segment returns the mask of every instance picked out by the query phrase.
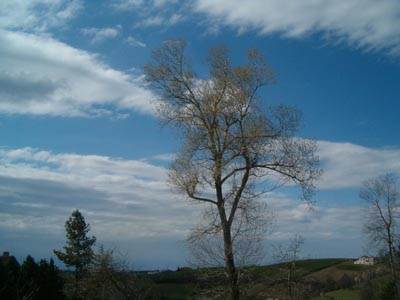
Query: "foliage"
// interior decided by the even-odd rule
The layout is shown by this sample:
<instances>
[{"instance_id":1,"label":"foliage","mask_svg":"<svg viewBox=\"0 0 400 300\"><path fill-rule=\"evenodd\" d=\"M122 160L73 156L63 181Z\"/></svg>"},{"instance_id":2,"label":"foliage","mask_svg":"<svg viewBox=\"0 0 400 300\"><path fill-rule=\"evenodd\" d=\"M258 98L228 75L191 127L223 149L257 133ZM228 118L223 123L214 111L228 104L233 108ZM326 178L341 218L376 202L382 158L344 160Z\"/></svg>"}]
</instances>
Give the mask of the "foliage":
<instances>
[{"instance_id":1,"label":"foliage","mask_svg":"<svg viewBox=\"0 0 400 300\"><path fill-rule=\"evenodd\" d=\"M0 299L15 300L62 300L64 299L62 291L63 287L63 282L58 269L54 264L53 260L51 259L49 264L46 260L41 260L38 265L30 255L28 255L23 263L20 267L16 261L10 261L11 263L6 266L0 265Z\"/></svg>"},{"instance_id":2,"label":"foliage","mask_svg":"<svg viewBox=\"0 0 400 300\"><path fill-rule=\"evenodd\" d=\"M16 260L12 259L7 262L6 266L0 263L0 299L9 299L11 300L18 299L19 279L20 270L20 266Z\"/></svg>"},{"instance_id":3,"label":"foliage","mask_svg":"<svg viewBox=\"0 0 400 300\"><path fill-rule=\"evenodd\" d=\"M77 298L79 293L79 282L83 279L88 267L92 261L94 252L92 248L96 241L95 236L89 237L87 235L90 230L90 225L86 223L82 214L78 210L74 210L65 225L67 241L63 251L54 250L55 255L67 266L74 267L74 272L75 280L73 290L73 298Z\"/></svg>"},{"instance_id":4,"label":"foliage","mask_svg":"<svg viewBox=\"0 0 400 300\"><path fill-rule=\"evenodd\" d=\"M326 294L317 297L311 298L314 300L329 300L333 299L340 300L359 300L360 298L358 291L349 289L341 289L335 291L324 293Z\"/></svg>"},{"instance_id":5,"label":"foliage","mask_svg":"<svg viewBox=\"0 0 400 300\"><path fill-rule=\"evenodd\" d=\"M54 252L58 258L67 266L74 267L76 275L81 275L91 262L93 258L93 251L92 247L95 243L96 239L95 237L88 237L87 234L90 229L90 225L86 224L85 220L83 216L78 209L72 212L70 218L66 221L65 225L67 241L64 247L65 252L54 250Z\"/></svg>"},{"instance_id":6,"label":"foliage","mask_svg":"<svg viewBox=\"0 0 400 300\"><path fill-rule=\"evenodd\" d=\"M59 269L55 265L53 259L48 262L42 259L39 264L38 277L38 281L40 288L38 292L38 299L43 300L59 300L64 299L63 292L63 287L64 283L61 277Z\"/></svg>"},{"instance_id":7,"label":"foliage","mask_svg":"<svg viewBox=\"0 0 400 300\"><path fill-rule=\"evenodd\" d=\"M113 250L105 250L103 246L100 246L99 251L95 254L82 283L81 289L82 297L86 300L140 300L153 299L149 285L149 281L128 270L125 262L121 259L116 258Z\"/></svg>"},{"instance_id":8,"label":"foliage","mask_svg":"<svg viewBox=\"0 0 400 300\"><path fill-rule=\"evenodd\" d=\"M396 296L397 293L396 288L396 283L392 281L389 281L383 286L380 292L380 295L379 300L394 300L398 299Z\"/></svg>"}]
</instances>

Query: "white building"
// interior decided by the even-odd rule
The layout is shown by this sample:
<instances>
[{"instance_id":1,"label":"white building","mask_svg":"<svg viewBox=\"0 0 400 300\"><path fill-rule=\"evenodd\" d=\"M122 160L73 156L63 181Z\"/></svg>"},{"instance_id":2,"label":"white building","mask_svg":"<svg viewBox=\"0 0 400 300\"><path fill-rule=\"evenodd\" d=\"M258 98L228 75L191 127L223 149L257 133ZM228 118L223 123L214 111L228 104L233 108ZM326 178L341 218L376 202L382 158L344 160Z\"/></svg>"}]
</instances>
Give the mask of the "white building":
<instances>
[{"instance_id":1,"label":"white building","mask_svg":"<svg viewBox=\"0 0 400 300\"><path fill-rule=\"evenodd\" d=\"M368 265L370 266L374 265L375 261L375 258L372 256L362 256L362 257L355 261L354 264L364 265Z\"/></svg>"}]
</instances>

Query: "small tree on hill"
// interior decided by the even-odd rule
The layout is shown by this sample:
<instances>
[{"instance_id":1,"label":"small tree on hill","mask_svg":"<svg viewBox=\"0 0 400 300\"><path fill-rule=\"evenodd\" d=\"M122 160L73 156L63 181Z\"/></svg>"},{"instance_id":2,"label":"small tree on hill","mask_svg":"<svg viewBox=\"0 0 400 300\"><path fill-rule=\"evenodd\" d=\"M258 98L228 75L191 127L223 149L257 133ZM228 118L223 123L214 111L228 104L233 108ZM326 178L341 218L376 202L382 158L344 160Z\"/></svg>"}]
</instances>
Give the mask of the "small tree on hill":
<instances>
[{"instance_id":1,"label":"small tree on hill","mask_svg":"<svg viewBox=\"0 0 400 300\"><path fill-rule=\"evenodd\" d=\"M294 300L293 293L293 274L296 268L296 262L298 258L301 247L304 243L304 239L303 236L297 234L292 238L291 238L287 247L280 246L276 247L275 252L273 256L278 262L285 264L288 270L287 279L288 295L289 293L290 300Z\"/></svg>"},{"instance_id":2,"label":"small tree on hill","mask_svg":"<svg viewBox=\"0 0 400 300\"><path fill-rule=\"evenodd\" d=\"M122 256L116 255L112 249L106 249L101 245L95 255L87 275L82 283L82 289L85 300L139 300L154 299L149 284L149 278L138 275L131 271L127 263Z\"/></svg>"},{"instance_id":3,"label":"small tree on hill","mask_svg":"<svg viewBox=\"0 0 400 300\"><path fill-rule=\"evenodd\" d=\"M360 198L364 200L367 203L366 210L364 227L364 231L372 245L382 249L388 254L389 261L392 279L393 283L397 281L395 258L396 246L396 238L400 216L398 209L400 202L400 191L396 176L393 174L386 174L386 175L365 181L360 191Z\"/></svg>"},{"instance_id":4,"label":"small tree on hill","mask_svg":"<svg viewBox=\"0 0 400 300\"><path fill-rule=\"evenodd\" d=\"M78 210L74 210L69 219L66 221L65 225L67 241L63 251L54 250L55 255L67 266L74 268L75 282L75 287L74 294L77 295L79 281L80 281L93 259L93 247L96 241L95 236L89 237L87 235L90 229L90 225L86 223L82 214Z\"/></svg>"}]
</instances>

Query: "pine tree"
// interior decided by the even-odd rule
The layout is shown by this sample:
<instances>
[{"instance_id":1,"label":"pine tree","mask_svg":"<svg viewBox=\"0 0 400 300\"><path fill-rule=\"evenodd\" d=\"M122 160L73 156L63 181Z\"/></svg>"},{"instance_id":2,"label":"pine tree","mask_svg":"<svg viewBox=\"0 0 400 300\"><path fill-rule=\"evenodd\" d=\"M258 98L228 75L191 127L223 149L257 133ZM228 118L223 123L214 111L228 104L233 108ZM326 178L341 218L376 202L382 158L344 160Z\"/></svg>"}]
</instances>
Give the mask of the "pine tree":
<instances>
[{"instance_id":1,"label":"pine tree","mask_svg":"<svg viewBox=\"0 0 400 300\"><path fill-rule=\"evenodd\" d=\"M56 250L54 250L55 255L67 266L74 268L75 282L75 289L74 294L76 295L80 281L83 277L88 267L92 261L94 252L92 248L97 240L94 236L90 237L86 236L90 230L90 225L86 223L82 214L78 210L74 210L69 218L66 222L65 225L67 241L64 247L64 252Z\"/></svg>"},{"instance_id":2,"label":"pine tree","mask_svg":"<svg viewBox=\"0 0 400 300\"><path fill-rule=\"evenodd\" d=\"M53 259L50 259L50 262L45 261L47 260L42 259L39 264L39 284L40 288L38 292L37 299L44 300L64 300L63 291L63 281L60 275L59 269L54 265Z\"/></svg>"},{"instance_id":3,"label":"pine tree","mask_svg":"<svg viewBox=\"0 0 400 300\"><path fill-rule=\"evenodd\" d=\"M4 299L11 300L18 299L17 291L18 287L18 283L20 270L20 266L16 259L11 259L4 265L0 263L0 299Z\"/></svg>"},{"instance_id":4,"label":"pine tree","mask_svg":"<svg viewBox=\"0 0 400 300\"><path fill-rule=\"evenodd\" d=\"M25 299L35 299L39 289L38 276L38 266L33 257L28 255L25 260L21 266L19 273L19 277L17 290L18 298Z\"/></svg>"}]
</instances>

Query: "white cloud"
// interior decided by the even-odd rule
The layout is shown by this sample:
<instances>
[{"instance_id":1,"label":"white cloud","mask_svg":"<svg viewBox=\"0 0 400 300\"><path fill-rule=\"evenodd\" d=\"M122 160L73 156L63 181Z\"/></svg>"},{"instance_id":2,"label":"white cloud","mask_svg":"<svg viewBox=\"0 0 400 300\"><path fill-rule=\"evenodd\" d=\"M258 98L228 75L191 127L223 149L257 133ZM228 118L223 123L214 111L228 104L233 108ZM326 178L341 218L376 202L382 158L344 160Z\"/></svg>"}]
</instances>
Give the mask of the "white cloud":
<instances>
[{"instance_id":1,"label":"white cloud","mask_svg":"<svg viewBox=\"0 0 400 300\"><path fill-rule=\"evenodd\" d=\"M161 8L166 6L170 6L179 2L179 0L153 0L153 5L156 7Z\"/></svg>"},{"instance_id":2,"label":"white cloud","mask_svg":"<svg viewBox=\"0 0 400 300\"><path fill-rule=\"evenodd\" d=\"M330 41L336 43L340 41L367 50L385 50L394 55L400 55L400 6L398 0L384 0L380 1L370 0L341 0L335 1L313 0L288 0L284 1L278 0L252 0L244 2L237 0L230 1L224 0L194 0L194 10L207 15L213 25L229 26L237 29L241 32L251 30L256 30L263 34L277 33L289 38L297 38L317 32L325 33L327 37L331 36Z\"/></svg>"},{"instance_id":3,"label":"white cloud","mask_svg":"<svg viewBox=\"0 0 400 300\"><path fill-rule=\"evenodd\" d=\"M47 0L2 0L0 3L0 28L29 31L46 31L50 28L64 26L67 21L77 16L77 15L83 8L82 0L55 0L51 1Z\"/></svg>"},{"instance_id":4,"label":"white cloud","mask_svg":"<svg viewBox=\"0 0 400 300\"><path fill-rule=\"evenodd\" d=\"M178 13L173 13L171 14L165 13L163 14L151 15L145 18L137 24L137 26L142 27L149 27L168 26L172 26L177 24L185 20L185 18L182 14Z\"/></svg>"},{"instance_id":5,"label":"white cloud","mask_svg":"<svg viewBox=\"0 0 400 300\"><path fill-rule=\"evenodd\" d=\"M29 148L12 149L0 148L0 232L7 233L7 240L12 240L14 236L40 236L44 234L62 242L64 234L63 224L73 209L79 208L92 226L92 233L98 237L99 241L118 244L124 241L134 248L134 241L141 239L155 240L166 239L183 240L188 231L198 222L202 206L190 204L182 197L172 193L166 182L167 171L164 167L150 163L154 159L172 158L168 155L153 156L148 160L131 160L95 155L84 155L68 153L55 153L44 150ZM268 240L273 243L289 240L295 233L302 234L307 240L320 241L354 241L352 255L359 255L362 232L362 211L355 201L345 205L348 199L342 198L330 203L319 194L316 204L312 210L302 201L288 195L295 190L289 189L282 193L272 192L264 196L266 203L274 212L276 223ZM400 173L400 149L372 149L348 143L337 143L324 141L319 143L322 165L325 171L324 178L318 185L323 189L335 189L358 188L363 180L388 171ZM341 253L346 251L346 246L342 245Z\"/></svg>"},{"instance_id":6,"label":"white cloud","mask_svg":"<svg viewBox=\"0 0 400 300\"><path fill-rule=\"evenodd\" d=\"M400 175L400 148L394 148L373 149L349 143L338 143L323 141L319 141L319 155L324 173L317 185L318 188L325 189L360 188L363 181L390 172Z\"/></svg>"},{"instance_id":7,"label":"white cloud","mask_svg":"<svg viewBox=\"0 0 400 300\"><path fill-rule=\"evenodd\" d=\"M143 0L116 0L111 3L111 7L112 7L117 10L130 10L135 9L141 6L144 2Z\"/></svg>"},{"instance_id":8,"label":"white cloud","mask_svg":"<svg viewBox=\"0 0 400 300\"><path fill-rule=\"evenodd\" d=\"M109 28L111 27L105 28L96 28L93 27L89 28L84 28L80 31L86 36L92 37L91 38L91 43L98 43L102 42L107 39L112 39L117 37L120 35L120 31L118 27L114 28Z\"/></svg>"},{"instance_id":9,"label":"white cloud","mask_svg":"<svg viewBox=\"0 0 400 300\"><path fill-rule=\"evenodd\" d=\"M0 68L0 112L7 113L64 116L100 116L121 115L113 111L135 111L145 113L153 113L153 108L151 102L155 99L153 94L142 85L141 79L113 69L105 64L95 55L88 52L71 47L50 37L4 30L0 30L0 54L2 61Z\"/></svg>"},{"instance_id":10,"label":"white cloud","mask_svg":"<svg viewBox=\"0 0 400 300\"><path fill-rule=\"evenodd\" d=\"M146 27L159 26L165 23L166 21L167 20L163 17L159 15L155 16L151 16L147 18L142 21L141 21L140 25Z\"/></svg>"},{"instance_id":11,"label":"white cloud","mask_svg":"<svg viewBox=\"0 0 400 300\"><path fill-rule=\"evenodd\" d=\"M124 38L124 42L130 45L130 46L137 47L146 48L147 46L146 44L138 40L131 36L128 36L125 40Z\"/></svg>"},{"instance_id":12,"label":"white cloud","mask_svg":"<svg viewBox=\"0 0 400 300\"><path fill-rule=\"evenodd\" d=\"M152 0L148 1L136 0L122 1L124 0L119 0L111 3L110 5L114 10L119 11L131 12L135 13L138 20L135 26L138 27L155 27L172 26L185 21L187 15L191 14L191 7L190 9L191 2L187 2L183 3L178 0ZM137 43L135 43L136 47Z\"/></svg>"},{"instance_id":13,"label":"white cloud","mask_svg":"<svg viewBox=\"0 0 400 300\"><path fill-rule=\"evenodd\" d=\"M176 154L174 153L167 153L165 154L160 154L153 157L152 158L156 160L163 161L171 161L175 159L176 158Z\"/></svg>"},{"instance_id":14,"label":"white cloud","mask_svg":"<svg viewBox=\"0 0 400 300\"><path fill-rule=\"evenodd\" d=\"M0 175L2 182L0 189L0 204L3 214L16 214L14 222L3 222L1 226L12 227L15 222L20 222L19 228L30 228L39 224L35 211L52 216L69 214L72 208L80 208L90 216L102 236L112 240L115 235L122 239L145 236L165 236L174 235L183 238L188 230L197 222L200 206L190 206L184 199L171 192L166 182L166 168L141 160L129 160L104 156L71 154L65 153L57 154L47 151L29 148L7 149L2 148L0 152ZM321 205L318 201L312 210L302 201L290 198L286 195L274 192L265 196L265 200L276 215L277 224L271 239L287 239L295 232L315 238L352 238L361 235L360 210L359 206ZM325 173L324 180L319 183L321 189L358 188L363 180L388 171L394 171L400 174L400 150L392 149L377 150L346 143L320 142L320 153ZM58 218L50 218L52 224L41 224L50 230ZM141 231L130 231L131 227L141 228ZM160 160L171 156L160 155ZM347 199L338 199L343 204ZM23 220L27 213L30 219ZM31 226L27 225L28 220L32 221Z\"/></svg>"},{"instance_id":15,"label":"white cloud","mask_svg":"<svg viewBox=\"0 0 400 300\"><path fill-rule=\"evenodd\" d=\"M16 228L20 230L46 231L50 233L62 232L62 222L75 207L81 210L91 219L92 225L100 237L107 240L120 239L125 240L142 237L161 237L174 236L183 239L188 231L197 223L201 208L198 204L194 206L172 192L167 184L167 170L163 167L141 160L129 160L104 156L57 153L27 147L18 149L0 148L0 176L2 183L0 187L0 205L3 217L0 228ZM265 196L265 201L274 212L277 223L270 239L287 239L295 232L308 236L323 238L351 238L360 234L359 207L332 207L315 206L311 211L305 203L297 199L291 199L286 195L273 192ZM131 230L131 228L140 228L140 230Z\"/></svg>"},{"instance_id":16,"label":"white cloud","mask_svg":"<svg viewBox=\"0 0 400 300\"><path fill-rule=\"evenodd\" d=\"M143 11L148 11L154 9L152 8L159 9L164 8L168 6L171 6L179 2L179 0L150 0L146 1L140 0L116 0L111 3L111 7L112 7L117 10L128 11L136 10L139 9Z\"/></svg>"},{"instance_id":17,"label":"white cloud","mask_svg":"<svg viewBox=\"0 0 400 300\"><path fill-rule=\"evenodd\" d=\"M362 211L359 206L335 206L335 203L327 203L321 199L324 205L318 203L311 207L299 200L290 199L285 196L271 194L266 200L270 207L275 213L275 217L277 221L271 235L268 239L288 241L296 233L303 235L306 239L315 238L324 240L333 239L346 239L359 238L362 233L362 224L361 219L362 215Z\"/></svg>"},{"instance_id":18,"label":"white cloud","mask_svg":"<svg viewBox=\"0 0 400 300\"><path fill-rule=\"evenodd\" d=\"M55 154L51 152L29 148L15 149L4 149L0 150L0 175L2 182L0 189L0 204L4 219L0 227L17 228L24 230L35 230L39 231L45 229L50 232L59 231L64 222L56 218L43 219L41 225L38 220L42 215L60 216L64 214L63 219L67 218L72 209L77 208L81 210L91 218L93 225L103 238L110 240L136 238L144 236L184 236L192 224L193 213L187 203L172 193L166 183L166 169L140 160L129 160L93 155L63 154ZM5 217L14 214L14 218ZM131 230L131 228L140 228L140 230Z\"/></svg>"},{"instance_id":19,"label":"white cloud","mask_svg":"<svg viewBox=\"0 0 400 300\"><path fill-rule=\"evenodd\" d=\"M179 23L183 20L184 20L184 16L180 14L175 13L173 14L169 17L168 23L171 25L173 25Z\"/></svg>"}]
</instances>

